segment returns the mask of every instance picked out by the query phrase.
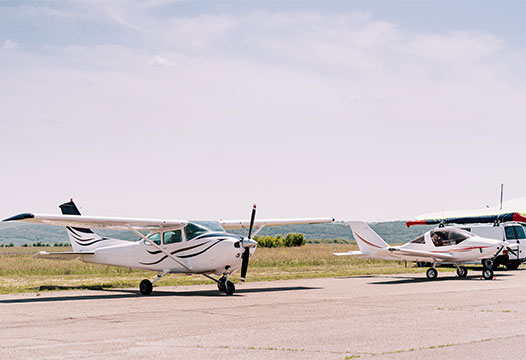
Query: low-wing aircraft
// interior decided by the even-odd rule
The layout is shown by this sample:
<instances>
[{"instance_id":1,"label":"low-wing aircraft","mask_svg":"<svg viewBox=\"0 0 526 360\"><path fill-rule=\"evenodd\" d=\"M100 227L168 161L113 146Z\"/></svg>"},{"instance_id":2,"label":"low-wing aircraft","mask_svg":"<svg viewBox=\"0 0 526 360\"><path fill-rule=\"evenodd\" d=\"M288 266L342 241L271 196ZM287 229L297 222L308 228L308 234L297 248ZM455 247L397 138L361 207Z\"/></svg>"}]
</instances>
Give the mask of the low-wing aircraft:
<instances>
[{"instance_id":1,"label":"low-wing aircraft","mask_svg":"<svg viewBox=\"0 0 526 360\"><path fill-rule=\"evenodd\" d=\"M372 258L388 260L405 260L419 262L432 262L432 267L427 270L426 275L428 279L433 280L437 278L438 272L435 267L437 263L454 265L457 269L457 276L462 278L467 276L468 270L461 263L486 259L493 259L505 248L513 252L508 243L498 240L483 238L464 230L453 228L444 227L431 230L400 246L390 246L364 222L354 221L349 223L355 239L361 251L351 251L344 253L334 253L339 256L356 255L366 258ZM487 280L493 279L493 270L489 267L483 267L483 277Z\"/></svg>"},{"instance_id":2,"label":"low-wing aircraft","mask_svg":"<svg viewBox=\"0 0 526 360\"><path fill-rule=\"evenodd\" d=\"M153 281L146 279L140 283L139 290L144 295L151 294L154 283L169 273L201 274L216 282L219 290L231 296L235 291L235 286L229 279L229 275L241 268L241 281L245 280L249 259L255 251L258 243L252 238L265 226L326 223L333 222L333 218L264 220L255 220L256 206L254 205L250 221L242 220L196 221L117 218L82 216L74 202L70 201L59 206L63 215L53 215L24 213L2 220L65 226L72 246L72 252L39 252L35 256L41 258L69 260L78 258L85 262L156 271L157 275ZM100 236L93 232L90 228L101 228L132 231L142 240L130 241ZM248 228L248 237L224 232L226 230ZM221 277L216 279L213 274Z\"/></svg>"}]
</instances>

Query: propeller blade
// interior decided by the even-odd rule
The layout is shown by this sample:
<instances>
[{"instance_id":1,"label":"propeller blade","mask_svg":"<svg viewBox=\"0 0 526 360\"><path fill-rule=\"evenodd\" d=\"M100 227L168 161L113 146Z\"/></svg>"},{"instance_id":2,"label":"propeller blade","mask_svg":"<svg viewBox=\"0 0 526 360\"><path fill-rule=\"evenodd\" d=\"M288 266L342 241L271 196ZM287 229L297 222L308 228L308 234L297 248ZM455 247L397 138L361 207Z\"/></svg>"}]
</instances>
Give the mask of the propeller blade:
<instances>
[{"instance_id":1,"label":"propeller blade","mask_svg":"<svg viewBox=\"0 0 526 360\"><path fill-rule=\"evenodd\" d=\"M246 274L248 269L248 265L250 254L250 248L256 245L255 241L251 239L252 232L255 218L256 210L256 205L254 204L253 206L250 223L247 241L242 242L244 249L245 247L242 257L241 275L240 277L242 282L245 282Z\"/></svg>"},{"instance_id":2,"label":"propeller blade","mask_svg":"<svg viewBox=\"0 0 526 360\"><path fill-rule=\"evenodd\" d=\"M256 210L256 206L254 203L253 207L251 217L249 229L248 236L249 239L251 239L251 235L255 218Z\"/></svg>"},{"instance_id":3,"label":"propeller blade","mask_svg":"<svg viewBox=\"0 0 526 360\"><path fill-rule=\"evenodd\" d=\"M250 253L249 255L250 249L248 248L246 248L243 253L242 258L241 275L240 277L242 282L245 282L246 275L248 267L249 257Z\"/></svg>"}]
</instances>

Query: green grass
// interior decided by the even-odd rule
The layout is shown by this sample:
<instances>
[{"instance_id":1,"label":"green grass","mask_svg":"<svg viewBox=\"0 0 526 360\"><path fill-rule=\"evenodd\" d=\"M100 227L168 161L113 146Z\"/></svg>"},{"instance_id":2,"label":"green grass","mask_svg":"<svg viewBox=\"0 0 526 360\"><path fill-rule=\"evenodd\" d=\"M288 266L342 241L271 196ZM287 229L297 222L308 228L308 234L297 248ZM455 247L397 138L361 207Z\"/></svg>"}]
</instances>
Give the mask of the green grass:
<instances>
[{"instance_id":1,"label":"green grass","mask_svg":"<svg viewBox=\"0 0 526 360\"><path fill-rule=\"evenodd\" d=\"M33 254L43 249L47 251L71 251L67 248L31 248L15 247L13 248L0 248L0 293L7 293L70 289L91 289L137 287L140 281L145 278L151 279L156 275L152 272L117 267L85 263L78 260L70 261L47 260L32 258ZM256 281L366 275L402 273L422 273L426 269L413 267L412 262L405 268L403 262L361 259L349 256L339 257L332 255L333 252L342 252L356 249L355 245L335 244L308 244L302 247L284 248L258 248L250 262L247 281ZM204 277L197 275L168 275L158 282L160 286L207 284L212 282ZM235 283L238 279L237 273L233 277Z\"/></svg>"}]
</instances>

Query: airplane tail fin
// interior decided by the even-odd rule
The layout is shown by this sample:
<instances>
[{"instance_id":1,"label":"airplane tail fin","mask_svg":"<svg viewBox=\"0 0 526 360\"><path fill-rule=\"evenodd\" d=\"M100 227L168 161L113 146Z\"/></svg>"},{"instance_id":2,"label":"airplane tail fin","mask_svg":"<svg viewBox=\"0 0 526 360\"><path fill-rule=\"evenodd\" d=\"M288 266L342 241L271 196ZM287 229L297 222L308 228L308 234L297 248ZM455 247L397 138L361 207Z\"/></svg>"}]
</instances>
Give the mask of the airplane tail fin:
<instances>
[{"instance_id":1,"label":"airplane tail fin","mask_svg":"<svg viewBox=\"0 0 526 360\"><path fill-rule=\"evenodd\" d=\"M70 243L71 243L74 252L83 251L90 251L102 245L102 244L107 245L103 240L111 240L100 236L94 233L91 229L66 226L67 231ZM71 199L69 202L59 205L63 215L74 215L81 216L80 212L74 202Z\"/></svg>"},{"instance_id":2,"label":"airplane tail fin","mask_svg":"<svg viewBox=\"0 0 526 360\"><path fill-rule=\"evenodd\" d=\"M364 222L354 221L348 223L350 226L354 237L362 253L370 253L375 252L383 248L388 247L388 244L375 232Z\"/></svg>"}]
</instances>

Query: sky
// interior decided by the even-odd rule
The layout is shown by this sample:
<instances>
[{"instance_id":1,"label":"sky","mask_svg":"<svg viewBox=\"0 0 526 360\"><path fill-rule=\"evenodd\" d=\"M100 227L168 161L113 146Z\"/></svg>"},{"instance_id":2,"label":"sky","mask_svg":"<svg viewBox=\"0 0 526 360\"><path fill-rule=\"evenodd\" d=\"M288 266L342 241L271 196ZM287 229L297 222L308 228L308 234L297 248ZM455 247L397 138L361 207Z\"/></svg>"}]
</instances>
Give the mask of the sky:
<instances>
[{"instance_id":1,"label":"sky","mask_svg":"<svg viewBox=\"0 0 526 360\"><path fill-rule=\"evenodd\" d=\"M526 5L517 1L228 1L6 1L0 2L0 217L4 218L20 212L57 213L59 204L73 198L85 215L178 219L249 219L252 203L258 204L258 218L333 217L339 220L364 220L371 221L411 219L420 214L444 210L471 209L498 203L501 183L505 183L504 200L525 195L524 137L526 133L526 41L523 35Z\"/></svg>"}]
</instances>

